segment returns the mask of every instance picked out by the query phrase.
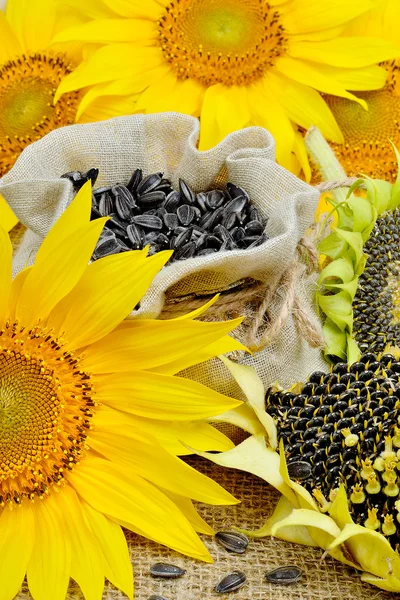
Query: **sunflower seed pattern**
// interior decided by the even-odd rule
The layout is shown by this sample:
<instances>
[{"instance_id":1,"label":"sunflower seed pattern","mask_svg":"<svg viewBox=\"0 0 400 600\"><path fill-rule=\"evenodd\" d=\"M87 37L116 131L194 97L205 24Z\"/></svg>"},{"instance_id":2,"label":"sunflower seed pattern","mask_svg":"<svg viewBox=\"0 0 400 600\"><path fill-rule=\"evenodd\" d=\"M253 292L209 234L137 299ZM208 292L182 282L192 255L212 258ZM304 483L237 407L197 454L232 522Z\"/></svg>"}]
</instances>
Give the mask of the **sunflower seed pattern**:
<instances>
[{"instance_id":1,"label":"sunflower seed pattern","mask_svg":"<svg viewBox=\"0 0 400 600\"><path fill-rule=\"evenodd\" d=\"M167 249L175 250L169 262L178 261L213 255L219 252L253 249L264 243L268 238L265 230L268 219L262 218L257 209L252 203L246 190L232 183L227 183L225 189L215 189L196 193L185 181L179 179L179 190L173 189L172 184L162 173L144 174L140 168L134 170L128 182L98 188L93 191L91 220L106 216L111 217L105 226L105 231L111 231L113 235L107 238L101 237L93 255L94 260L110 254L131 250L141 249L150 244L149 255ZM77 191L90 178L94 184L98 174L98 169L91 169L86 173L78 171L66 173L62 177L69 179Z\"/></svg>"},{"instance_id":2,"label":"sunflower seed pattern","mask_svg":"<svg viewBox=\"0 0 400 600\"><path fill-rule=\"evenodd\" d=\"M225 532L217 532L215 536L216 542L230 552L239 554L243 554L246 550L249 542L248 538L244 534L237 532L232 532L229 531Z\"/></svg>"}]
</instances>

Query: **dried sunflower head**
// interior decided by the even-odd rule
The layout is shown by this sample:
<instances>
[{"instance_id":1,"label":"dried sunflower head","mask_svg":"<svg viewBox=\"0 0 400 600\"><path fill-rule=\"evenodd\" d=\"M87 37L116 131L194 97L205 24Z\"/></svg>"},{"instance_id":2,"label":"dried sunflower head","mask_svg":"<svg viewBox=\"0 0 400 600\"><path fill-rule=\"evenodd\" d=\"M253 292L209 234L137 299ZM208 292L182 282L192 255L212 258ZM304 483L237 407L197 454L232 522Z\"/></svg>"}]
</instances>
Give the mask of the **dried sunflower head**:
<instances>
[{"instance_id":1,"label":"dried sunflower head","mask_svg":"<svg viewBox=\"0 0 400 600\"><path fill-rule=\"evenodd\" d=\"M273 536L297 543L320 547L332 557L363 572L362 579L385 590L400 592L399 518L400 506L399 476L400 454L400 430L398 416L400 401L400 363L392 356L367 354L351 366L341 363L334 366L329 373L314 373L305 384L296 386L289 392L272 388L267 394L267 413L262 414L261 408L264 398L254 375L245 367L226 363L248 397L248 404L233 411L235 417L225 415L230 422L239 424L253 435L233 449L218 455L200 453L218 464L250 472L264 479L282 493L274 513L260 530L248 533L256 537Z\"/></svg>"}]
</instances>

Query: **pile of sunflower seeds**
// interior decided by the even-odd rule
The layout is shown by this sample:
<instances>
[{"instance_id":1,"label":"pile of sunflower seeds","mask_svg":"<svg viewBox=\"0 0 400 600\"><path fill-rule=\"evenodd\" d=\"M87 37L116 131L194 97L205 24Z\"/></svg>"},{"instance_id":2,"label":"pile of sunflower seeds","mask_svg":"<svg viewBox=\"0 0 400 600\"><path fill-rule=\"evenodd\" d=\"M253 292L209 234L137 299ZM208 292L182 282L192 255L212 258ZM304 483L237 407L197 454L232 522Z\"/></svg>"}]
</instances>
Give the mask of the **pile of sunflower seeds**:
<instances>
[{"instance_id":1,"label":"pile of sunflower seeds","mask_svg":"<svg viewBox=\"0 0 400 600\"><path fill-rule=\"evenodd\" d=\"M175 250L170 262L208 255L222 251L254 248L268 239L265 230L267 220L263 220L245 190L231 183L227 183L225 190L217 189L196 194L183 180L179 180L179 192L173 189L170 181L163 177L163 173L154 173L143 177L142 169L136 169L127 184L120 184L98 188L93 191L92 219L107 216L111 217L105 226L94 253L93 259L98 259L108 255L150 246L149 255L168 249ZM90 178L93 183L95 168L86 173L78 172L65 173L62 177L68 178L77 190Z\"/></svg>"}]
</instances>

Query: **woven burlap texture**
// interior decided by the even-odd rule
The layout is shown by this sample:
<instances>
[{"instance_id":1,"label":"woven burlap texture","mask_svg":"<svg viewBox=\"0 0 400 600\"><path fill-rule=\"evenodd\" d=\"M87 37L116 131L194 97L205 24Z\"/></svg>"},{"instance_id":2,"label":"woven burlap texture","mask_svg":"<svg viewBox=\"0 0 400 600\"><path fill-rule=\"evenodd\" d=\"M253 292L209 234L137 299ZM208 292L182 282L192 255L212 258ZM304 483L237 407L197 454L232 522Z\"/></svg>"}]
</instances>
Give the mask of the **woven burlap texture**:
<instances>
[{"instance_id":1,"label":"woven burlap texture","mask_svg":"<svg viewBox=\"0 0 400 600\"><path fill-rule=\"evenodd\" d=\"M215 562L212 566L189 559L154 543L127 532L127 536L135 579L135 600L147 600L151 594L159 594L170 600L215 600L219 598L243 600L389 600L395 596L362 583L357 572L329 558L321 560L322 550L301 546L267 538L260 540L251 540L247 552L243 555L230 554L218 546L212 537L202 536ZM265 483L248 474L233 470L225 470L199 459L192 459L191 464L216 480L243 502L235 507L199 507L199 512L216 531L228 530L235 526L251 529L259 527L271 513L278 497L276 492ZM287 586L274 586L265 582L264 575L269 569L294 563L304 571L303 579L298 584ZM188 571L184 577L170 582L152 578L149 573L150 565L160 560L179 565ZM235 570L243 571L247 577L246 585L239 591L228 595L217 595L212 588L227 574ZM122 600L126 597L108 583L102 600ZM84 600L77 585L71 583L67 600ZM25 585L16 600L32 600Z\"/></svg>"},{"instance_id":2,"label":"woven burlap texture","mask_svg":"<svg viewBox=\"0 0 400 600\"><path fill-rule=\"evenodd\" d=\"M72 170L85 171L92 167L100 168L98 186L128 181L133 170L139 167L146 173L161 171L177 186L181 177L198 192L229 181L244 187L263 216L268 218L267 233L270 239L258 248L221 253L174 263L160 271L142 302L140 313L147 316L158 316L162 310L166 291L173 289L175 295L213 292L250 278L263 284L284 280L296 261L298 244L312 222L319 195L317 191L275 163L274 139L265 129L253 127L230 134L216 147L206 152L199 152L196 147L199 133L199 121L191 117L174 113L164 113L156 115L141 115L119 118L99 123L72 126L56 130L26 148L10 172L0 180L0 190L27 229L14 259L14 273L32 262L41 241L53 223L67 207L73 196L72 184L59 175ZM296 265L297 278L294 286L296 298L274 340L263 351L244 357L243 361L255 368L267 387L278 380L282 386L289 386L296 380L302 380L315 370L326 368L319 348L310 346L297 326L295 316L307 314L317 332L321 328L313 306L316 282L316 274L305 276L306 268ZM206 368L192 369L189 376L227 393L236 393L220 361L214 361ZM267 308L270 322L279 319L288 292L284 283L276 288Z\"/></svg>"}]
</instances>

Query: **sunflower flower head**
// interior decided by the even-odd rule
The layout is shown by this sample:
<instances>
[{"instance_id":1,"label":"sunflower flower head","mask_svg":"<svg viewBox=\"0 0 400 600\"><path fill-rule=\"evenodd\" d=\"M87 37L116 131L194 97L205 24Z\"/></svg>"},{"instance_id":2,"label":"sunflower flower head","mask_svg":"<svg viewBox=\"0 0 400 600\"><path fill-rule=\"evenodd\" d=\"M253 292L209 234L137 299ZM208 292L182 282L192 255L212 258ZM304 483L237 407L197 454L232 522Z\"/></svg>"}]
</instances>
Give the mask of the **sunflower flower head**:
<instances>
[{"instance_id":1,"label":"sunflower flower head","mask_svg":"<svg viewBox=\"0 0 400 600\"><path fill-rule=\"evenodd\" d=\"M302 167L308 178L309 168L299 127L318 126L330 140L342 143L342 134L328 106L318 92L325 92L357 102L366 109L366 102L346 90L374 90L384 86L386 72L374 63L394 58L399 49L390 42L341 35L347 23L376 4L375 0L346 2L329 1L324 3L324 11L316 0L275 0L268 2L253 0L150 0L143 4L134 0L116 4L110 0L106 0L101 7L90 7L90 22L56 35L55 42L76 41L93 48L85 62L59 85L57 98L76 89L88 88L77 111L79 116L88 111L95 115L94 103L105 97L117 115L118 105L124 98L131 100L131 112L159 112L172 110L201 117L200 150L209 149L231 132L250 125L259 125L269 129L276 138L278 160L286 167L294 171ZM77 9L81 3L74 0Z\"/></svg>"},{"instance_id":2,"label":"sunflower flower head","mask_svg":"<svg viewBox=\"0 0 400 600\"><path fill-rule=\"evenodd\" d=\"M295 384L292 390L269 389L266 396L266 410L262 415L263 394L253 375L242 366L226 363L248 397L249 410L241 425L251 436L235 448L217 455L199 453L218 464L251 472L274 486L282 495L272 515L259 530L246 533L259 538L269 535L300 544L320 547L327 554L345 564L362 571L362 580L385 590L400 592L399 516L400 506L400 481L398 475L400 432L398 417L400 390L400 363L391 355L376 356L370 353L362 356L361 361L352 365L340 362L328 373L316 372L303 384Z\"/></svg>"},{"instance_id":3,"label":"sunflower flower head","mask_svg":"<svg viewBox=\"0 0 400 600\"><path fill-rule=\"evenodd\" d=\"M357 97L366 101L368 105L368 111L359 110L360 106L343 98L339 98L332 95L325 95L325 100L330 108L343 134L343 143L331 143L336 154L349 176L361 174L394 182L397 175L397 165L390 142L394 143L396 147L400 147L400 48L394 60L385 61L380 64L387 72L387 80L383 89L372 91L354 91ZM346 26L345 35L383 39L398 44L398 32L400 25L400 6L397 0L383 0L376 6L360 15Z\"/></svg>"},{"instance_id":4,"label":"sunflower flower head","mask_svg":"<svg viewBox=\"0 0 400 600\"><path fill-rule=\"evenodd\" d=\"M195 314L175 320L133 319L124 321L170 256L169 251L147 258L147 251L132 251L88 264L106 218L90 222L92 188L88 182L45 238L33 265L24 269L13 281L11 275L12 251L9 235L0 227L0 525L2 533L2 599L13 600L26 574L30 591L36 600L64 599L71 576L79 585L86 599L101 597L105 577L132 598L132 572L122 526L197 559L212 561L196 532L211 533L211 528L199 517L190 499L216 504L233 504L235 499L214 482L179 460L178 455L188 454L187 446L221 451L232 446L230 441L206 422L208 418L236 407L241 403L175 374L184 368L242 346L227 334L240 322L206 323L194 321Z\"/></svg>"}]
</instances>

